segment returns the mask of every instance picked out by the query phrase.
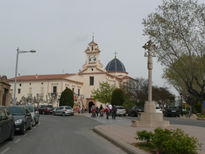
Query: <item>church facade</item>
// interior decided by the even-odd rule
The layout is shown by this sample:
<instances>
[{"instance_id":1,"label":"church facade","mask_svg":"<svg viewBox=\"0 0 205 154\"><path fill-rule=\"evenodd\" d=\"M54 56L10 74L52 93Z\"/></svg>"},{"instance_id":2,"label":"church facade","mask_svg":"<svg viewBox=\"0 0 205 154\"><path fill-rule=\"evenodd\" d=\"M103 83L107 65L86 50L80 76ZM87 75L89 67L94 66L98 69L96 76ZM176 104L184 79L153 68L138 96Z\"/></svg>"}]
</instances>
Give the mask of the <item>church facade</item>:
<instances>
[{"instance_id":1,"label":"church facade","mask_svg":"<svg viewBox=\"0 0 205 154\"><path fill-rule=\"evenodd\" d=\"M99 88L99 83L103 82L107 82L111 85L115 85L115 87L120 87L120 85L126 85L131 83L131 87L138 83L136 80L128 76L124 64L120 60L115 57L114 59L110 61L104 69L102 64L100 61L100 54L101 52L99 48L97 43L95 43L93 39L88 45L87 49L85 51L86 57L86 61L82 68L78 73L74 74L59 74L37 75L30 75L18 76L17 79L16 98L18 102L22 102L24 100L36 102L49 102L53 104L53 106L58 106L58 100L62 92L65 88L69 88L75 93L74 99L77 104L82 107L89 109L90 106L94 104L99 105L100 103L92 97L92 91ZM13 94L14 84L14 78L10 78L9 82L11 86L11 91Z\"/></svg>"}]
</instances>

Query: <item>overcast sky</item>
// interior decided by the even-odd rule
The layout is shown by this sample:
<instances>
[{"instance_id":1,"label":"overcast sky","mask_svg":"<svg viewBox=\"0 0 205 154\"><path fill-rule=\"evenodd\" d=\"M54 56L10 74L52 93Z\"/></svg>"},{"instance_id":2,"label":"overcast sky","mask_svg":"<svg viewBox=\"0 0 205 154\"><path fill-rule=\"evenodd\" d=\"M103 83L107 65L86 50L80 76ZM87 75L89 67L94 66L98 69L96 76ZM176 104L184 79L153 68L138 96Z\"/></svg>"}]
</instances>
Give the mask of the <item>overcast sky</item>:
<instances>
[{"instance_id":1,"label":"overcast sky","mask_svg":"<svg viewBox=\"0 0 205 154\"><path fill-rule=\"evenodd\" d=\"M19 59L18 71L21 75L40 74L71 73L77 73L85 62L86 56L84 52L92 38L94 32L95 40L101 50L100 58L105 68L107 63L114 58L114 52L118 52L117 56L124 64L129 75L134 78L139 77L147 78L147 60L144 56L144 49L141 47L149 40L143 35L143 30L142 19L155 10L160 3L161 5L161 0L0 0L0 75L7 75L9 78L14 77L16 56L16 48L18 47L22 50L29 50L33 49L38 52L34 54L20 54ZM155 58L154 60L153 81L154 85L170 87L162 77L162 68ZM173 88L170 89L174 92Z\"/></svg>"}]
</instances>

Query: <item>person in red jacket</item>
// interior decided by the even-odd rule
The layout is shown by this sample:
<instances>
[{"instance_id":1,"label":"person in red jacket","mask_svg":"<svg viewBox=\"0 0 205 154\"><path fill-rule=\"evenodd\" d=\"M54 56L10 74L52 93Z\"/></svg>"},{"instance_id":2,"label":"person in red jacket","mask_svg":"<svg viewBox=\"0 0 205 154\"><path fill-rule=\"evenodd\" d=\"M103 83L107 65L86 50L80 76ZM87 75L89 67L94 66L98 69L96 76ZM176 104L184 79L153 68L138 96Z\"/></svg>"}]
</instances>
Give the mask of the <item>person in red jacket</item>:
<instances>
[{"instance_id":1,"label":"person in red jacket","mask_svg":"<svg viewBox=\"0 0 205 154\"><path fill-rule=\"evenodd\" d=\"M106 108L105 107L106 119L109 119L109 115L110 111L108 104Z\"/></svg>"}]
</instances>

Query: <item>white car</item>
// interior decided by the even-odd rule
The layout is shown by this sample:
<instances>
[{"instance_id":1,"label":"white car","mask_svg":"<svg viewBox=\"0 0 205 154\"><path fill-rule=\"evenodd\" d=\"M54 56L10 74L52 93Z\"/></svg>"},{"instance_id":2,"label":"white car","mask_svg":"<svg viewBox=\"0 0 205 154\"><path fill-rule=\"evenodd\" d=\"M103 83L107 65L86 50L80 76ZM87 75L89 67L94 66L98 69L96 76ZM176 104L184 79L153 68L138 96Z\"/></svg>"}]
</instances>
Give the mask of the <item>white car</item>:
<instances>
[{"instance_id":1,"label":"white car","mask_svg":"<svg viewBox=\"0 0 205 154\"><path fill-rule=\"evenodd\" d=\"M156 109L157 114L158 113L162 113L162 109L161 108L157 106Z\"/></svg>"},{"instance_id":2,"label":"white car","mask_svg":"<svg viewBox=\"0 0 205 154\"><path fill-rule=\"evenodd\" d=\"M117 117L118 116L123 116L121 115L126 116L126 109L122 106L116 106L117 111L116 112Z\"/></svg>"}]
</instances>

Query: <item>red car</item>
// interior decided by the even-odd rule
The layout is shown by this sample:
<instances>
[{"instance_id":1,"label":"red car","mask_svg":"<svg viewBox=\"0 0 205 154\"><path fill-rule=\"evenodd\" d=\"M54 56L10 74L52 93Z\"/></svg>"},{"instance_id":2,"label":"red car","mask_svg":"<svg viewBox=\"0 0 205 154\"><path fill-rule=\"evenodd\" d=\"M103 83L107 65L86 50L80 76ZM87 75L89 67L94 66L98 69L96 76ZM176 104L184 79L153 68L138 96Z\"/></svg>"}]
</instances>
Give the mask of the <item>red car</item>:
<instances>
[{"instance_id":1,"label":"red car","mask_svg":"<svg viewBox=\"0 0 205 154\"><path fill-rule=\"evenodd\" d=\"M39 114L52 114L53 108L53 106L51 105L42 105L38 108Z\"/></svg>"}]
</instances>

